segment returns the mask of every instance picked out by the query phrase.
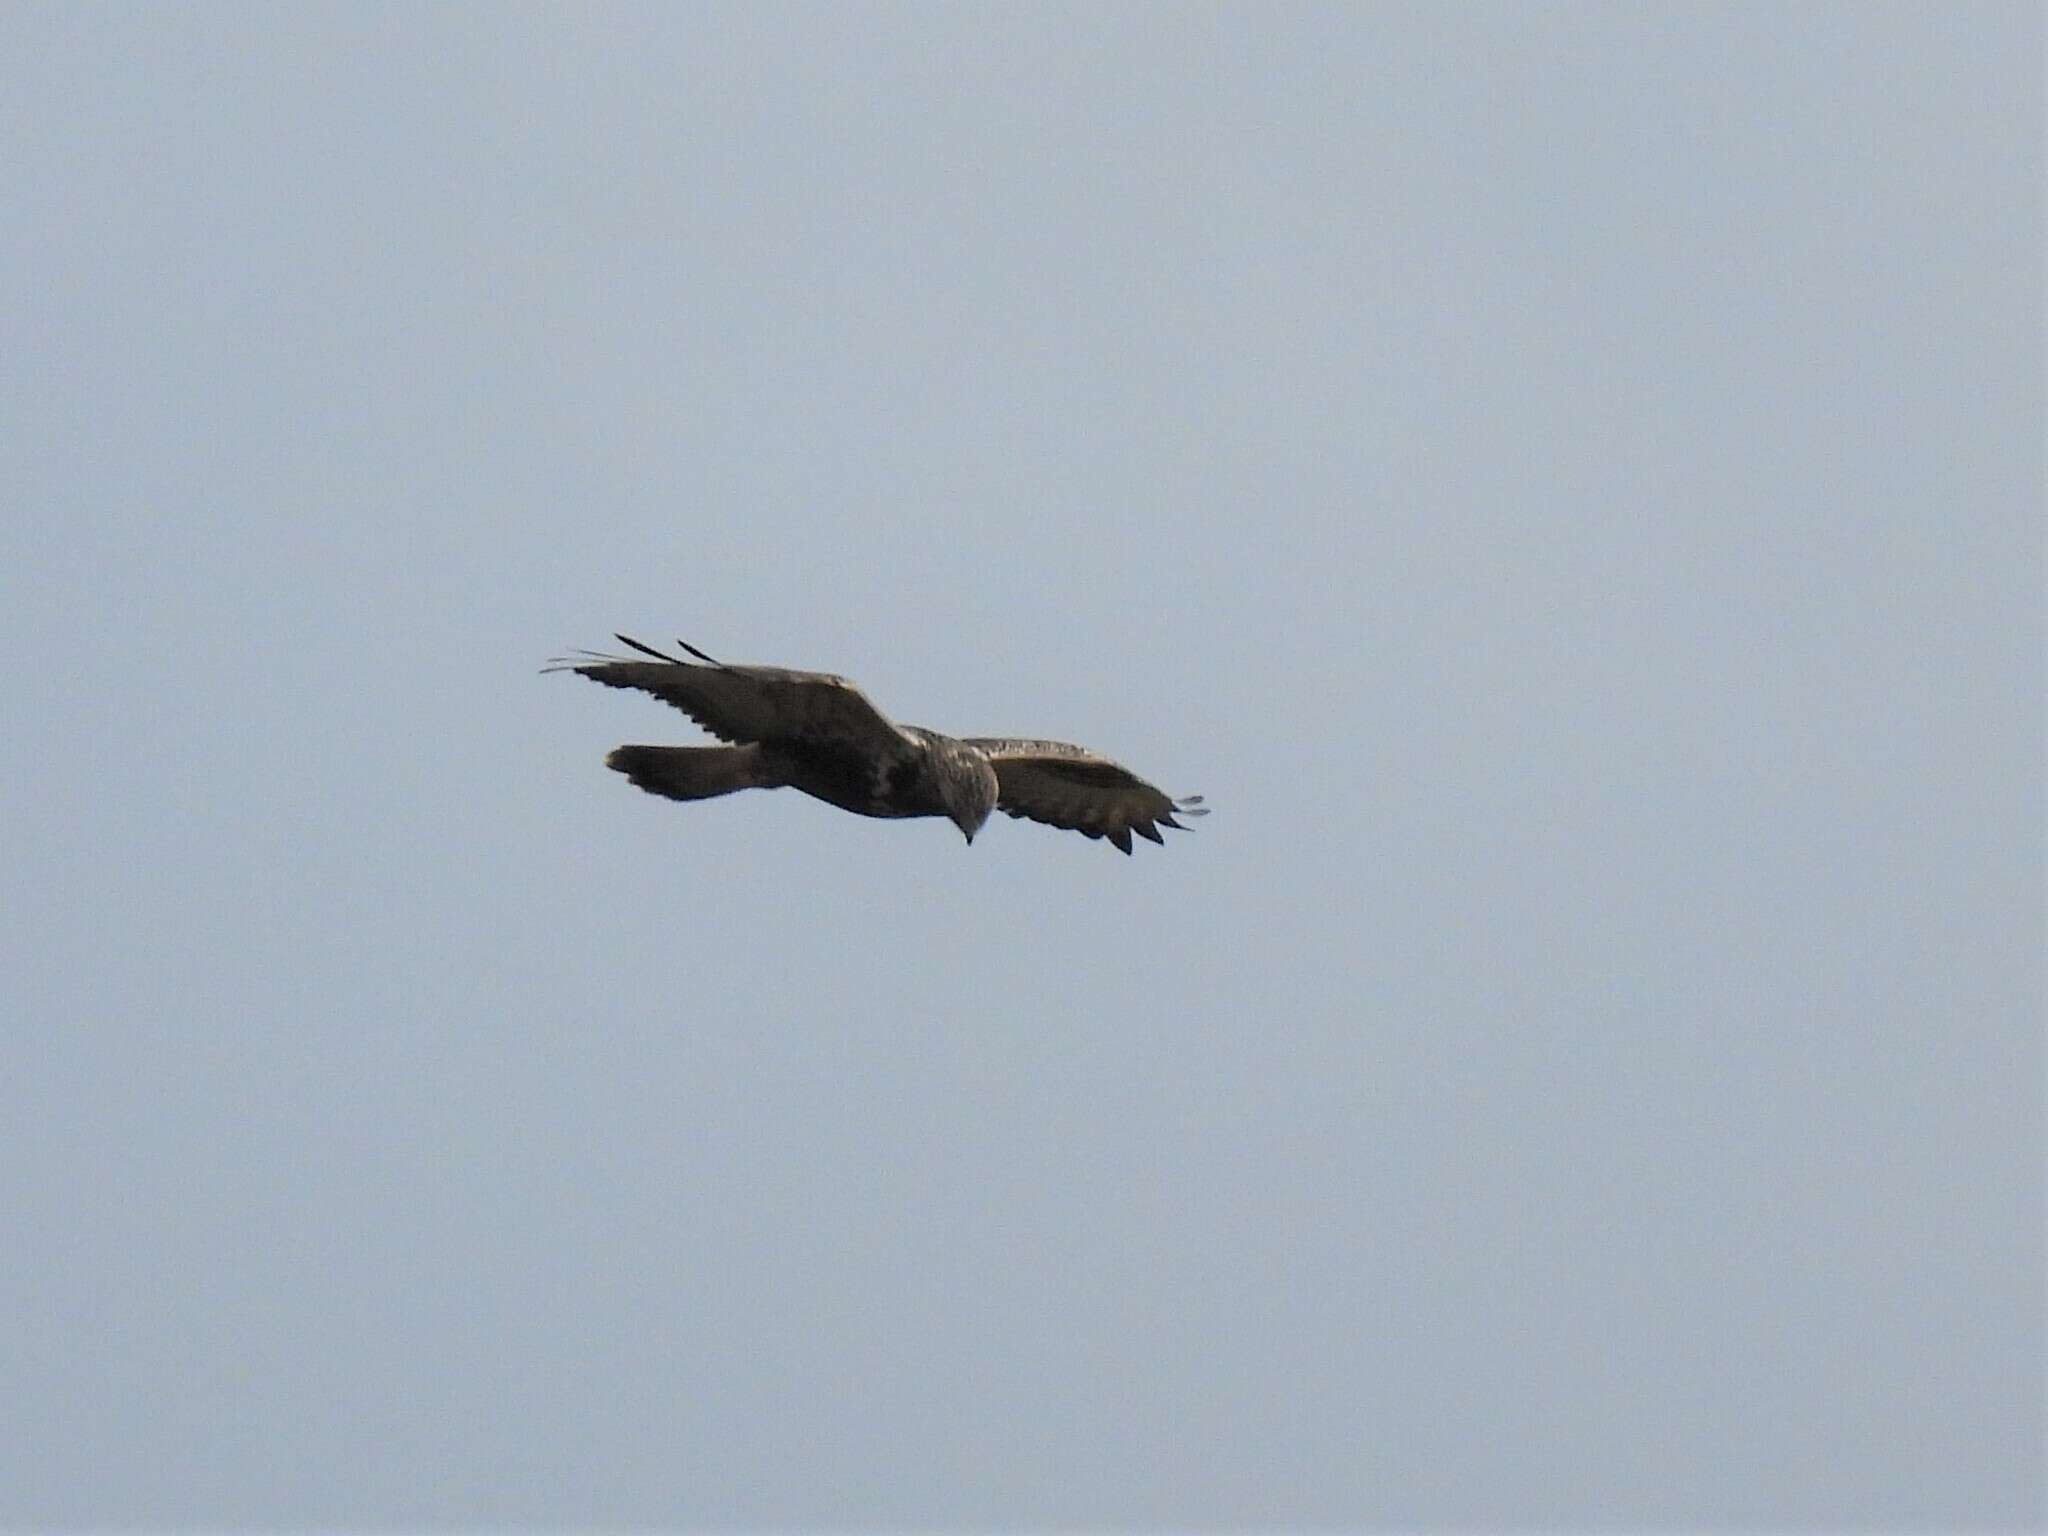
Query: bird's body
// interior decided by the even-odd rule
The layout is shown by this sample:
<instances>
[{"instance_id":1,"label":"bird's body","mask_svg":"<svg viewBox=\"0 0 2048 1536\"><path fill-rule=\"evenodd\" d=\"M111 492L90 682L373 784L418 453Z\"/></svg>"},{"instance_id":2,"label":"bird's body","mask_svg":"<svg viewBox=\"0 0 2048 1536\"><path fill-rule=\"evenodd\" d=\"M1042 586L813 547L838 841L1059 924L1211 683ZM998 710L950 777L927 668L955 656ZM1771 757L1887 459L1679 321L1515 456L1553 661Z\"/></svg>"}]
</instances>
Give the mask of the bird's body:
<instances>
[{"instance_id":1,"label":"bird's body","mask_svg":"<svg viewBox=\"0 0 2048 1536\"><path fill-rule=\"evenodd\" d=\"M969 842L993 809L1108 839L1128 855L1134 834L1162 843L1157 826L1180 827L1173 814L1202 815L1199 796L1178 802L1111 761L1072 744L1026 739L961 738L888 720L846 679L829 674L723 664L684 644L696 662L670 658L624 635L616 637L649 660L586 653L551 663L549 670L572 670L608 686L642 690L675 705L728 745L715 747L621 746L605 760L641 788L681 801L708 798L750 788L791 787L856 815L889 818L943 816L956 822Z\"/></svg>"}]
</instances>

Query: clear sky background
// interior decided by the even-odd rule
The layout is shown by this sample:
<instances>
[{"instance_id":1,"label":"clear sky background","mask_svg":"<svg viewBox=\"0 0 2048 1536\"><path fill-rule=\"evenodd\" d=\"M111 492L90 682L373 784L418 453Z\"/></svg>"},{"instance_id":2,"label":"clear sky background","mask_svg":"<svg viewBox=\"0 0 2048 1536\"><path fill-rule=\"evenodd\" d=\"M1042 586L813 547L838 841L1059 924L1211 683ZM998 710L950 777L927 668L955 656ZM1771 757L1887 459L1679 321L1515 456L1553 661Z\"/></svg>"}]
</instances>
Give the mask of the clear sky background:
<instances>
[{"instance_id":1,"label":"clear sky background","mask_svg":"<svg viewBox=\"0 0 2048 1536\"><path fill-rule=\"evenodd\" d=\"M0 632L7 649L0 993L0 1526L2028 1525L2043 1520L2043 13L2033 6L977 7L61 6L0 10ZM673 806L601 768L614 743L701 740L681 715L538 667L616 630L852 676L906 721L1087 742L1218 813L1138 855L1000 818L970 850L949 823L862 821L789 793Z\"/></svg>"}]
</instances>

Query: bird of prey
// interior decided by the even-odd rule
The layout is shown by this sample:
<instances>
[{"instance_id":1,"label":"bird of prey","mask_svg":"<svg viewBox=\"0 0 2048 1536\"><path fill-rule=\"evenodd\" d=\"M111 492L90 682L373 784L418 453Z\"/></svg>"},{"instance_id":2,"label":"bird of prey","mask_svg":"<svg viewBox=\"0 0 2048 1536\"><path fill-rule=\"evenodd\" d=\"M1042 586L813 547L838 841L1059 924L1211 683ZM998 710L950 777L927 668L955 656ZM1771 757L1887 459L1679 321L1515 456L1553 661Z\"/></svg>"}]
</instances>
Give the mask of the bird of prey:
<instances>
[{"instance_id":1,"label":"bird of prey","mask_svg":"<svg viewBox=\"0 0 2048 1536\"><path fill-rule=\"evenodd\" d=\"M676 642L694 661L671 657L622 634L617 639L646 660L584 651L551 660L545 671L573 671L607 686L644 691L680 709L726 746L623 745L610 752L605 763L645 791L682 801L710 798L745 789L791 787L849 812L883 818L947 816L970 843L993 809L1104 840L1130 855L1133 834L1163 845L1158 827L1182 828L1174 815L1205 816L1200 795L1175 800L1114 762L1077 746L1046 740L955 737L889 720L847 679L831 674L722 663L682 641Z\"/></svg>"}]
</instances>

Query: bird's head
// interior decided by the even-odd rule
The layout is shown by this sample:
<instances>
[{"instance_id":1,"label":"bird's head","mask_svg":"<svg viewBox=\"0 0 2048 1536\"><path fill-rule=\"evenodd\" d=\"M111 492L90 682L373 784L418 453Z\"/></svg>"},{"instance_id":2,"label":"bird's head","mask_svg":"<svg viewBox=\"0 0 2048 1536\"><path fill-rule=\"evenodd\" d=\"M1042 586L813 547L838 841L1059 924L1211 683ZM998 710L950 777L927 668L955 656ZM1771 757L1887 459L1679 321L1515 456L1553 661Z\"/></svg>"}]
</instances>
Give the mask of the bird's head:
<instances>
[{"instance_id":1,"label":"bird's head","mask_svg":"<svg viewBox=\"0 0 2048 1536\"><path fill-rule=\"evenodd\" d=\"M941 785L948 816L960 829L969 845L995 808L999 792L997 776L986 756L978 749L953 741L941 753Z\"/></svg>"}]
</instances>

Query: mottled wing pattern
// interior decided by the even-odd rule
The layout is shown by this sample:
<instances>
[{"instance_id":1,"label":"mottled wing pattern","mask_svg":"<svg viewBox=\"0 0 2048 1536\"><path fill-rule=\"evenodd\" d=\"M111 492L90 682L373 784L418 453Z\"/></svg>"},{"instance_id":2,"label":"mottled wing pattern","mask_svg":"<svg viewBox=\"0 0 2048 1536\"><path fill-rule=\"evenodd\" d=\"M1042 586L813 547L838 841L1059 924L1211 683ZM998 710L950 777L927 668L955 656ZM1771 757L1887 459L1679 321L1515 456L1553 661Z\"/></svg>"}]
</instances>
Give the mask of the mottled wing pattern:
<instances>
[{"instance_id":1,"label":"mottled wing pattern","mask_svg":"<svg viewBox=\"0 0 2048 1536\"><path fill-rule=\"evenodd\" d=\"M556 659L547 670L571 670L607 686L644 691L680 709L712 735L729 742L821 742L850 745L876 757L899 755L916 744L875 708L853 683L836 675L757 666L725 665L685 646L700 662L667 658L623 634L619 641L653 659L639 660L588 653Z\"/></svg>"},{"instance_id":2,"label":"mottled wing pattern","mask_svg":"<svg viewBox=\"0 0 2048 1536\"><path fill-rule=\"evenodd\" d=\"M1132 852L1132 834L1163 844L1158 826L1182 828L1174 813L1195 817L1207 814L1199 795L1176 800L1111 760L1071 744L1041 740L968 738L968 743L985 753L996 771L1000 787L998 808L1013 817L1027 818L1059 828L1079 831L1091 839L1106 838L1127 855Z\"/></svg>"}]
</instances>

